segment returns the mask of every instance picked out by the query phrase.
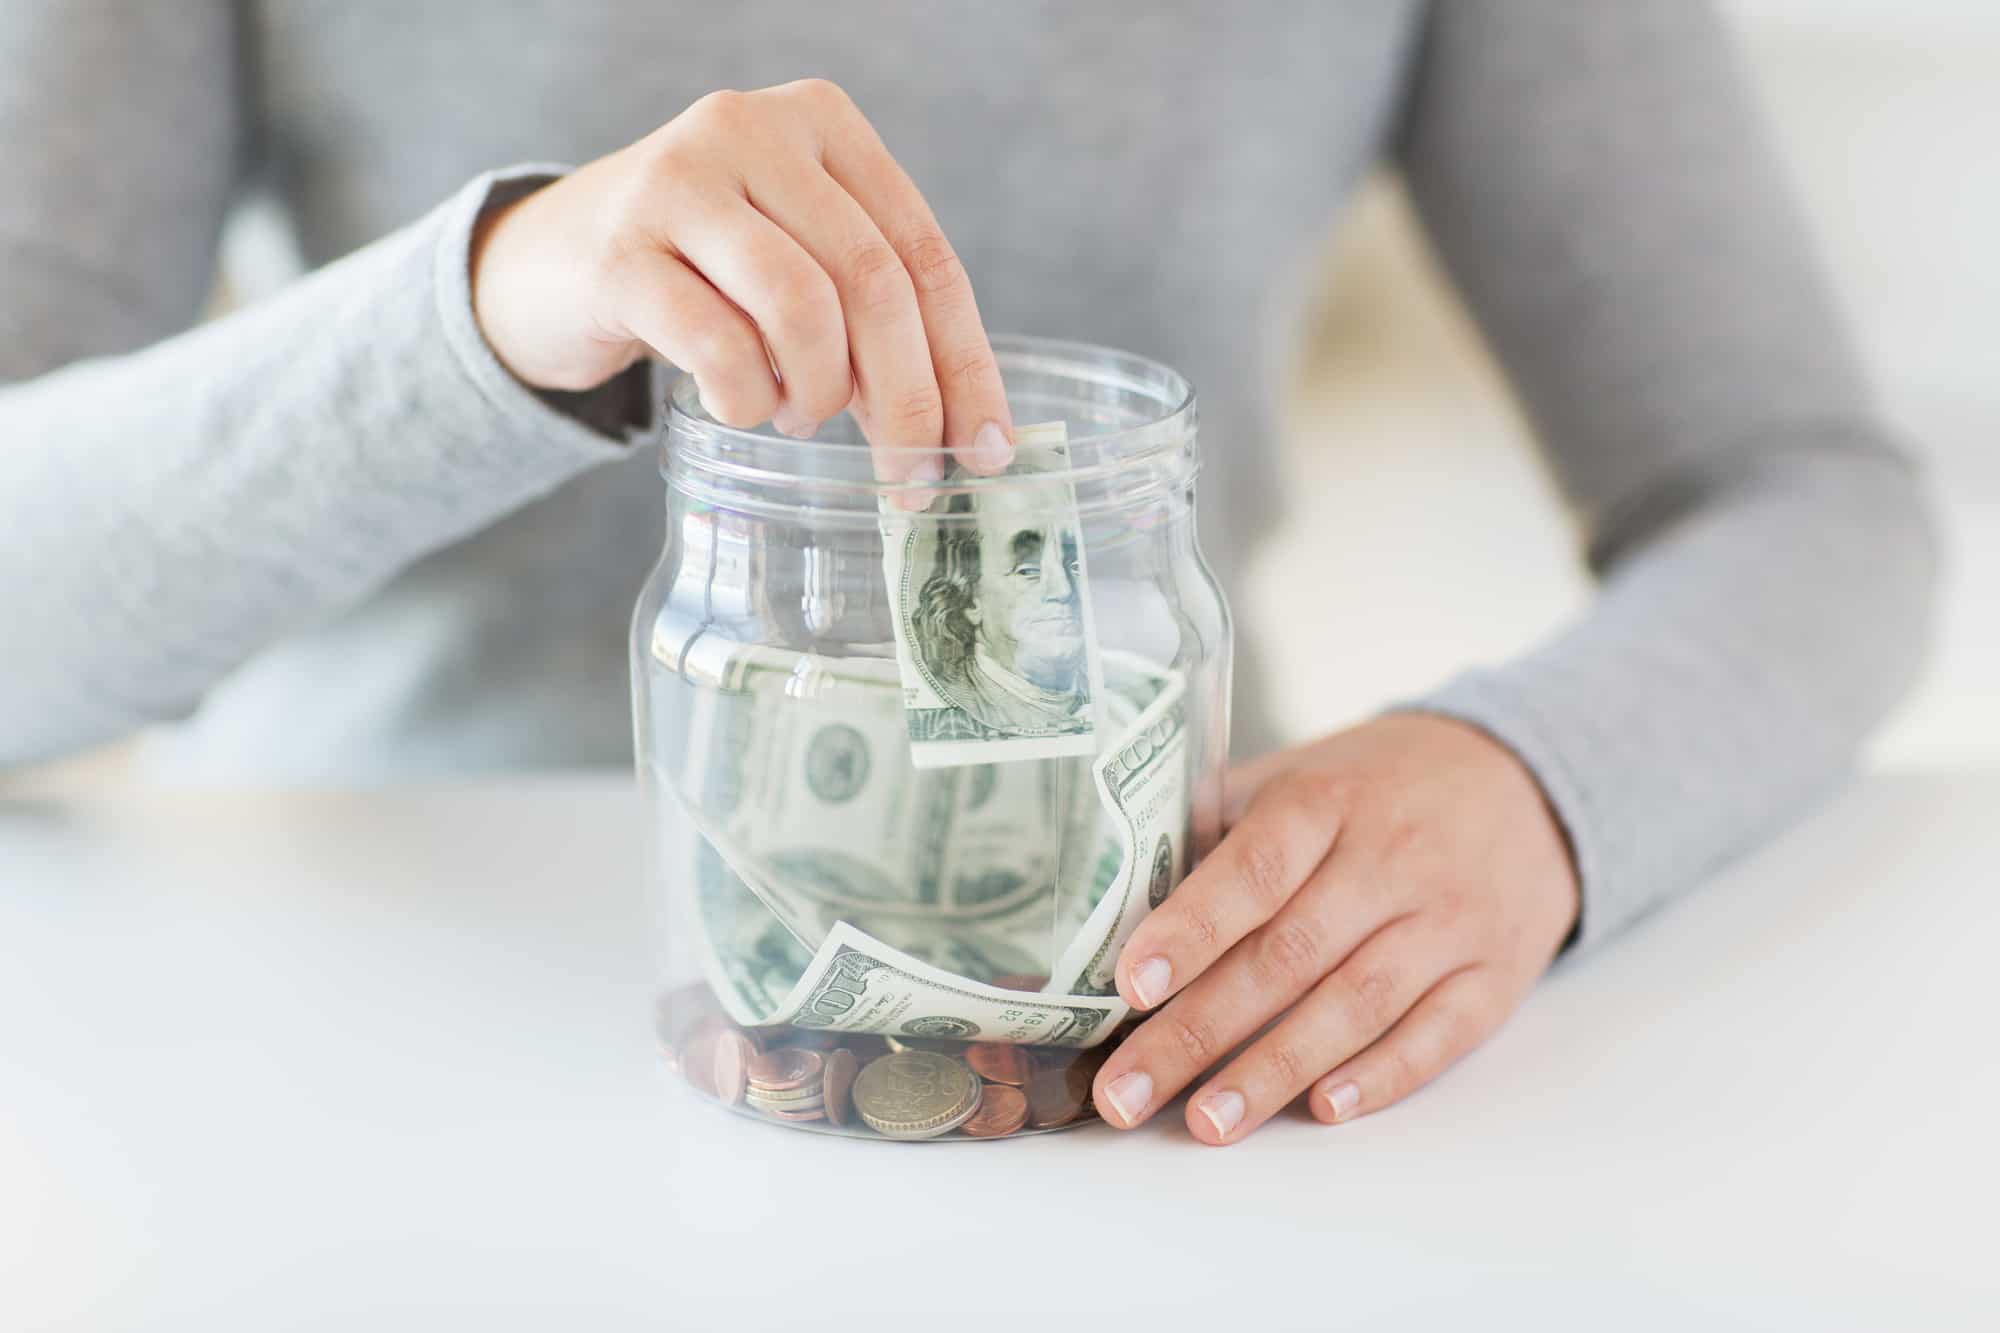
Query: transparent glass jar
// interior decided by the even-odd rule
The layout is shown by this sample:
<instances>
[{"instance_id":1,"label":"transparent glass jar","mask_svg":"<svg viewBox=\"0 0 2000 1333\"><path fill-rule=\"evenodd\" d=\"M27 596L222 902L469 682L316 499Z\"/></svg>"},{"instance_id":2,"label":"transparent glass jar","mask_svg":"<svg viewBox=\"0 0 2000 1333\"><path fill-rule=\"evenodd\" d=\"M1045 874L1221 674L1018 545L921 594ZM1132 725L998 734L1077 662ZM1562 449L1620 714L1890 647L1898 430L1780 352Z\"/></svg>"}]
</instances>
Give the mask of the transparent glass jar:
<instances>
[{"instance_id":1,"label":"transparent glass jar","mask_svg":"<svg viewBox=\"0 0 2000 1333\"><path fill-rule=\"evenodd\" d=\"M635 613L632 638L637 763L651 818L661 978L657 1022L667 1058L696 1093L746 1115L811 1131L922 1141L1032 1133L1088 1120L1091 1077L1132 1023L1110 980L1119 946L1217 839L1228 724L1230 617L1195 540L1196 414L1192 387L1169 367L1108 349L1029 337L994 340L1021 446L1017 467L990 479L953 469L939 482L882 484L852 422L843 416L808 441L724 426L705 413L689 378L674 388L665 443L667 542Z\"/></svg>"}]
</instances>

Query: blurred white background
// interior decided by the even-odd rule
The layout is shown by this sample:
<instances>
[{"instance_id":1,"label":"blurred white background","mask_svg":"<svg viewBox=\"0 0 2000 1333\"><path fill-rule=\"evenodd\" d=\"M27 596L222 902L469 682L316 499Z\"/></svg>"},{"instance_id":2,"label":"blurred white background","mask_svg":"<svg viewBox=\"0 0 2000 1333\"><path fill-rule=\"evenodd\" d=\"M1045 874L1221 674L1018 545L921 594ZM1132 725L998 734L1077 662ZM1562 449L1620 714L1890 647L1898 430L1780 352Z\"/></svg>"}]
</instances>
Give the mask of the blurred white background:
<instances>
[{"instance_id":1,"label":"blurred white background","mask_svg":"<svg viewBox=\"0 0 2000 1333\"><path fill-rule=\"evenodd\" d=\"M1427 687L1467 663L1500 660L1530 644L1578 607L1587 594L1571 531L1516 410L1469 322L1435 275L1398 188L1384 180L1371 186L1337 238L1319 324L1297 370L1286 452L1291 510L1240 599L1240 617L1273 627L1264 680L1287 732L1303 739ZM1876 757L1887 764L1944 765L2000 759L2000 329L2000 171L2000 5L1980 0L1729 0L1768 109L1892 421L1931 458L1949 540L1946 609L1938 650L1924 681L1877 742ZM1298 618L1288 584L1310 578L1315 616Z\"/></svg>"},{"instance_id":2,"label":"blurred white background","mask_svg":"<svg viewBox=\"0 0 2000 1333\"><path fill-rule=\"evenodd\" d=\"M1239 598L1238 614L1265 627L1264 682L1287 733L1303 739L1422 690L1466 664L1502 659L1524 648L1577 608L1587 594L1571 531L1506 390L1465 316L1436 277L1396 185L1383 179L1362 194L1332 243L1320 313L1295 372L1285 456L1290 510ZM1892 419L1931 459L1949 541L1946 611L1936 655L1924 681L1875 746L1882 763L1932 766L2000 760L2000 451L2000 169L2000 5L1990 0L1724 0L1741 31L1761 92ZM242 291L267 290L294 262L281 229L252 215L232 230L225 259ZM30 776L36 787L86 787L118 777L116 751ZM1297 617L1290 584L1311 579L1313 616Z\"/></svg>"}]
</instances>

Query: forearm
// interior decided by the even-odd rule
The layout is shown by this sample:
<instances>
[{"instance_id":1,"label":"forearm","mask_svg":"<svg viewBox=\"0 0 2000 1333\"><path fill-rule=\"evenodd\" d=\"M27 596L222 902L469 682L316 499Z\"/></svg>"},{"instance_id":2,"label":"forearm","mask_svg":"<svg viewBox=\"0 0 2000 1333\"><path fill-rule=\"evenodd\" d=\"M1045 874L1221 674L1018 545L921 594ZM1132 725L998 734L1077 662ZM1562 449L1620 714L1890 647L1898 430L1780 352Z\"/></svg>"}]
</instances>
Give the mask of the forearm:
<instances>
[{"instance_id":1,"label":"forearm","mask_svg":"<svg viewBox=\"0 0 2000 1333\"><path fill-rule=\"evenodd\" d=\"M1921 662L1933 612L1935 547L1929 512L1913 469L1889 451L1823 439L1795 449L1773 447L1759 469L1689 483L1685 507L1615 565L1589 613L1535 652L1500 669L1466 674L1415 706L1471 721L1512 748L1535 774L1569 835L1582 886L1581 943L1603 939L1772 832L1843 777L1867 735L1904 690Z\"/></svg>"},{"instance_id":2,"label":"forearm","mask_svg":"<svg viewBox=\"0 0 2000 1333\"><path fill-rule=\"evenodd\" d=\"M622 444L522 388L489 353L472 318L466 266L468 237L489 185L480 180L420 222L313 275L276 299L129 356L82 362L0 390L0 521L8 536L0 586L7 627L6 672L0 678L0 766L62 752L190 711L211 684L277 635L357 601L403 566L551 489L591 464L620 456Z\"/></svg>"},{"instance_id":3,"label":"forearm","mask_svg":"<svg viewBox=\"0 0 2000 1333\"><path fill-rule=\"evenodd\" d=\"M1601 594L1580 621L1522 661L1461 679L1423 703L1486 728L1525 759L1569 831L1582 883L1581 938L1598 940L1762 837L1835 781L1911 677L1928 641L1934 542L1914 460L1884 431L1725 27L1712 4L1651 0L1581 8L1554 0L1435 0L1398 148L1433 241L1508 371L1582 529Z\"/></svg>"}]
</instances>

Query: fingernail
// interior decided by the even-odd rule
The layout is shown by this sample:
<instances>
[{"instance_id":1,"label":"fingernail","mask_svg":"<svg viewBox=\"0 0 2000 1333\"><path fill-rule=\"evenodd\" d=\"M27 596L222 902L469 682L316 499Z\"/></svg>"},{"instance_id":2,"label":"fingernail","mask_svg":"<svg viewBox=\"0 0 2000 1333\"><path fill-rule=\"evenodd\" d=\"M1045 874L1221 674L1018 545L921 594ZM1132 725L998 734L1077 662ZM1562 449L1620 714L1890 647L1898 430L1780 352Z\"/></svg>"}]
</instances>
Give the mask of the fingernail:
<instances>
[{"instance_id":1,"label":"fingernail","mask_svg":"<svg viewBox=\"0 0 2000 1333\"><path fill-rule=\"evenodd\" d=\"M1141 1071L1131 1071L1105 1085L1104 1096L1121 1122L1127 1126L1134 1125L1147 1108L1153 1093L1153 1083L1149 1075Z\"/></svg>"},{"instance_id":2,"label":"fingernail","mask_svg":"<svg viewBox=\"0 0 2000 1333\"><path fill-rule=\"evenodd\" d=\"M802 440L811 438L817 431L818 423L792 412L788 409L781 408L772 418L772 425L781 433L789 437Z\"/></svg>"},{"instance_id":3,"label":"fingernail","mask_svg":"<svg viewBox=\"0 0 2000 1333\"><path fill-rule=\"evenodd\" d=\"M1004 469L1013 461L1014 449L997 423L987 421L974 435L970 450L970 460L974 467L983 472L996 473Z\"/></svg>"},{"instance_id":4,"label":"fingernail","mask_svg":"<svg viewBox=\"0 0 2000 1333\"><path fill-rule=\"evenodd\" d=\"M1344 1120L1358 1107L1361 1093L1357 1085L1352 1082L1344 1082L1328 1090L1326 1099L1335 1123Z\"/></svg>"},{"instance_id":5,"label":"fingernail","mask_svg":"<svg viewBox=\"0 0 2000 1333\"><path fill-rule=\"evenodd\" d=\"M1214 1128L1218 1137L1225 1138L1241 1123L1246 1107L1245 1100L1241 1094L1232 1090L1212 1094L1196 1102L1196 1109L1206 1117Z\"/></svg>"},{"instance_id":6,"label":"fingernail","mask_svg":"<svg viewBox=\"0 0 2000 1333\"><path fill-rule=\"evenodd\" d=\"M1170 963L1165 958L1156 956L1142 961L1132 971L1130 979L1132 990L1141 1008L1151 1009L1167 996L1171 985L1172 976Z\"/></svg>"},{"instance_id":7,"label":"fingernail","mask_svg":"<svg viewBox=\"0 0 2000 1333\"><path fill-rule=\"evenodd\" d=\"M944 465L941 457L935 453L927 453L916 461L906 479L909 484L928 486L941 481L944 476ZM926 491L896 493L892 500L899 508L913 512L927 509L934 499L933 495Z\"/></svg>"}]
</instances>

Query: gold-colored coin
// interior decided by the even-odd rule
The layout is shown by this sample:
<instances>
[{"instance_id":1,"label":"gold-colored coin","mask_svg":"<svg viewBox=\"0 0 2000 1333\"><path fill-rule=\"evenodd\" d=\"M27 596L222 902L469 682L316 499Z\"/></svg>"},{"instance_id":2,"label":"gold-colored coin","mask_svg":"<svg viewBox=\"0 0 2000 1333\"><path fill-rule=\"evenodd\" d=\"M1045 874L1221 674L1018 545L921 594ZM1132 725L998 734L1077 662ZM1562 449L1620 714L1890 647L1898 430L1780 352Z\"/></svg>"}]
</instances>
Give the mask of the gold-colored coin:
<instances>
[{"instance_id":1,"label":"gold-colored coin","mask_svg":"<svg viewBox=\"0 0 2000 1333\"><path fill-rule=\"evenodd\" d=\"M779 1090L767 1090L750 1083L746 1088L746 1097L753 1097L766 1103L782 1103L800 1101L821 1096L823 1092L822 1082L816 1081L795 1089Z\"/></svg>"},{"instance_id":2,"label":"gold-colored coin","mask_svg":"<svg viewBox=\"0 0 2000 1333\"><path fill-rule=\"evenodd\" d=\"M863 1069L854 1084L853 1102L864 1123L886 1137L909 1139L929 1138L949 1132L970 1117L979 1105L980 1081L964 1062L941 1053L913 1050L882 1056Z\"/></svg>"},{"instance_id":3,"label":"gold-colored coin","mask_svg":"<svg viewBox=\"0 0 2000 1333\"><path fill-rule=\"evenodd\" d=\"M779 1099L765 1098L746 1091L744 1104L756 1110L783 1117L792 1113L824 1110L824 1099L816 1092L813 1096L806 1098Z\"/></svg>"}]
</instances>

